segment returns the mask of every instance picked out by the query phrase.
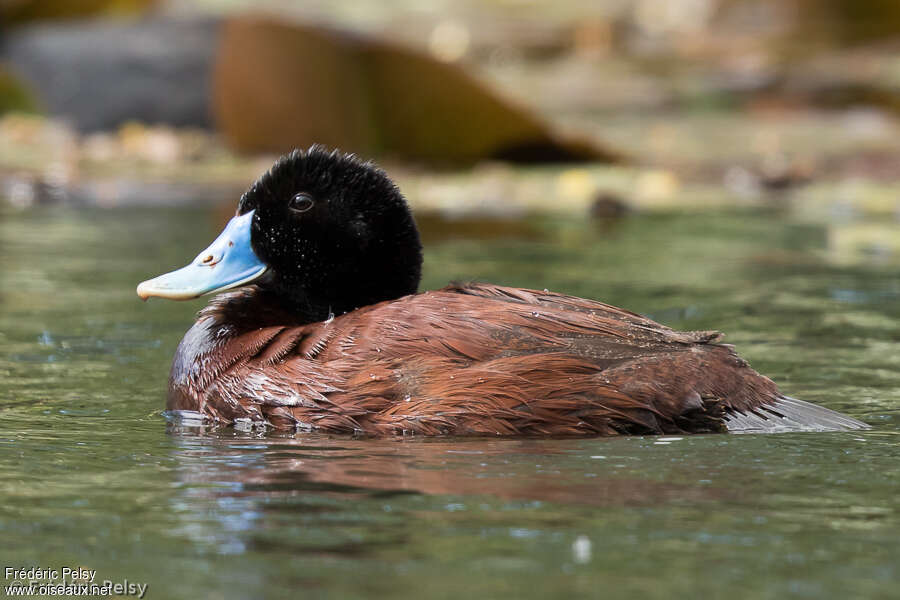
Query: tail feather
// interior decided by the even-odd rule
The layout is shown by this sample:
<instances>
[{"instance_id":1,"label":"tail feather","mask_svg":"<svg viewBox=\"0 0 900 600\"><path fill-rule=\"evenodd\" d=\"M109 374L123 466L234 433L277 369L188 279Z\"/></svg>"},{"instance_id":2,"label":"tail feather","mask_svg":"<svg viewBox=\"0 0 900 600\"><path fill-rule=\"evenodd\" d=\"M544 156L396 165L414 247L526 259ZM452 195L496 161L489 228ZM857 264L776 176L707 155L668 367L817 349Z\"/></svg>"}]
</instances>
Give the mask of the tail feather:
<instances>
[{"instance_id":1,"label":"tail feather","mask_svg":"<svg viewBox=\"0 0 900 600\"><path fill-rule=\"evenodd\" d=\"M743 433L815 431L837 431L870 429L869 425L835 411L810 403L785 396L780 396L771 404L761 406L749 412L735 411L727 411L725 418L726 427L730 433Z\"/></svg>"}]
</instances>

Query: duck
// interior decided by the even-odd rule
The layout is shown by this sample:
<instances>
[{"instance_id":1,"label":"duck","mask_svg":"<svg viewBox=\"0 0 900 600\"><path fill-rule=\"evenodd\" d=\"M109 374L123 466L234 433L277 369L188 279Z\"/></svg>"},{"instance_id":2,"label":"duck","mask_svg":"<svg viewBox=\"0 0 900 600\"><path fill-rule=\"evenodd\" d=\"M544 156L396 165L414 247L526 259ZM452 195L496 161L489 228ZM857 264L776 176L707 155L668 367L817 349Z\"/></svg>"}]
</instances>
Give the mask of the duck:
<instances>
[{"instance_id":1,"label":"duck","mask_svg":"<svg viewBox=\"0 0 900 600\"><path fill-rule=\"evenodd\" d=\"M168 382L166 416L226 426L361 436L601 436L865 429L868 425L838 412L784 395L772 380L754 371L716 331L677 331L633 312L597 301L560 293L480 283L452 283L442 289L419 292L423 255L419 232L405 197L383 169L354 155L316 145L281 157L242 194L235 214L218 237L187 266L138 284L138 296L185 300L216 293L177 347Z\"/></svg>"}]
</instances>

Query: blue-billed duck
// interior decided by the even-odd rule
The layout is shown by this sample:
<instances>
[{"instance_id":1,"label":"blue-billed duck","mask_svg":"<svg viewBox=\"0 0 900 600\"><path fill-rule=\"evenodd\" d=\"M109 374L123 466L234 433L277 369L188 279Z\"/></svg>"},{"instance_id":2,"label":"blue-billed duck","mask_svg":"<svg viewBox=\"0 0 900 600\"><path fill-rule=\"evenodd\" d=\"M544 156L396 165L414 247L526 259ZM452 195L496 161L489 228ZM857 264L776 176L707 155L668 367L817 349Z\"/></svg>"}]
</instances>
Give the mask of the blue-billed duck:
<instances>
[{"instance_id":1,"label":"blue-billed duck","mask_svg":"<svg viewBox=\"0 0 900 600\"><path fill-rule=\"evenodd\" d=\"M225 290L211 301L178 346L169 380L167 408L171 415L191 416L216 423L365 435L595 435L860 429L867 425L834 411L782 395L771 380L757 373L712 331L678 332L637 314L592 300L551 292L473 283L418 293L422 261L420 237L404 196L381 168L350 155L315 147L283 156L247 190L223 233L186 267L139 284L138 296L187 299Z\"/></svg>"}]
</instances>

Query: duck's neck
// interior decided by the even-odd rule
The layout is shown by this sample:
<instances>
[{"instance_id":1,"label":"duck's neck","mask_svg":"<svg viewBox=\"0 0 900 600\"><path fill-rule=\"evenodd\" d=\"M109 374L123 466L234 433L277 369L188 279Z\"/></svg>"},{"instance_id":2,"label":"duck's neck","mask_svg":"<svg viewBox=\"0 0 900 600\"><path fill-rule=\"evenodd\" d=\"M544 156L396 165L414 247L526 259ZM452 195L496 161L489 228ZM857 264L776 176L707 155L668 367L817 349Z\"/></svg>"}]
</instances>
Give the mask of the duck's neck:
<instances>
[{"instance_id":1,"label":"duck's neck","mask_svg":"<svg viewBox=\"0 0 900 600\"><path fill-rule=\"evenodd\" d=\"M289 312L298 322L303 324L323 321L377 303L396 299L416 292L419 281L419 266L410 274L404 273L410 269L398 261L397 272L374 266L368 270L343 271L339 268L322 268L321 272L307 273L300 277L294 278L273 274L260 282L259 291L270 302Z\"/></svg>"},{"instance_id":2,"label":"duck's neck","mask_svg":"<svg viewBox=\"0 0 900 600\"><path fill-rule=\"evenodd\" d=\"M285 311L290 313L294 319L303 324L323 321L335 316L349 312L366 304L366 302L352 301L348 302L344 299L348 297L345 291L343 297L337 293L317 293L297 285L290 286L286 285L269 284L260 288L258 294L272 304L276 304Z\"/></svg>"},{"instance_id":3,"label":"duck's neck","mask_svg":"<svg viewBox=\"0 0 900 600\"><path fill-rule=\"evenodd\" d=\"M217 331L215 335L228 337L240 335L249 331L277 325L286 326L306 324L313 321L303 320L275 294L266 289L252 285L237 290L220 294L214 297L206 307L199 312L198 321L207 319L211 321L211 328Z\"/></svg>"},{"instance_id":4,"label":"duck's neck","mask_svg":"<svg viewBox=\"0 0 900 600\"><path fill-rule=\"evenodd\" d=\"M249 330L277 325L286 326L302 325L324 321L380 300L353 305L343 304L293 290L288 292L267 286L252 285L216 296L200 313L200 317L210 317L220 326L226 326L238 335Z\"/></svg>"}]
</instances>

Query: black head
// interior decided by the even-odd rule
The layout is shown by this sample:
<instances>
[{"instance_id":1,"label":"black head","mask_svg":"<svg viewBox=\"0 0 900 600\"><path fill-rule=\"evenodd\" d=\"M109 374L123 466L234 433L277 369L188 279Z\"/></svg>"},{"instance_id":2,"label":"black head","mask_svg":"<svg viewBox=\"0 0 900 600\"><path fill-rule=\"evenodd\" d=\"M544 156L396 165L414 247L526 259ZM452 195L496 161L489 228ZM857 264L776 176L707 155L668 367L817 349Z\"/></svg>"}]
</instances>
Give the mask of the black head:
<instances>
[{"instance_id":1,"label":"black head","mask_svg":"<svg viewBox=\"0 0 900 600\"><path fill-rule=\"evenodd\" d=\"M269 171L260 177L241 198L238 210L239 216L255 209L251 227L252 251L270 268L258 285L272 292L307 322L326 319L331 314L339 315L363 306L415 293L420 280L422 257L419 235L405 199L386 173L370 162L364 162L354 156L314 146L305 151L296 150L280 158Z\"/></svg>"}]
</instances>

